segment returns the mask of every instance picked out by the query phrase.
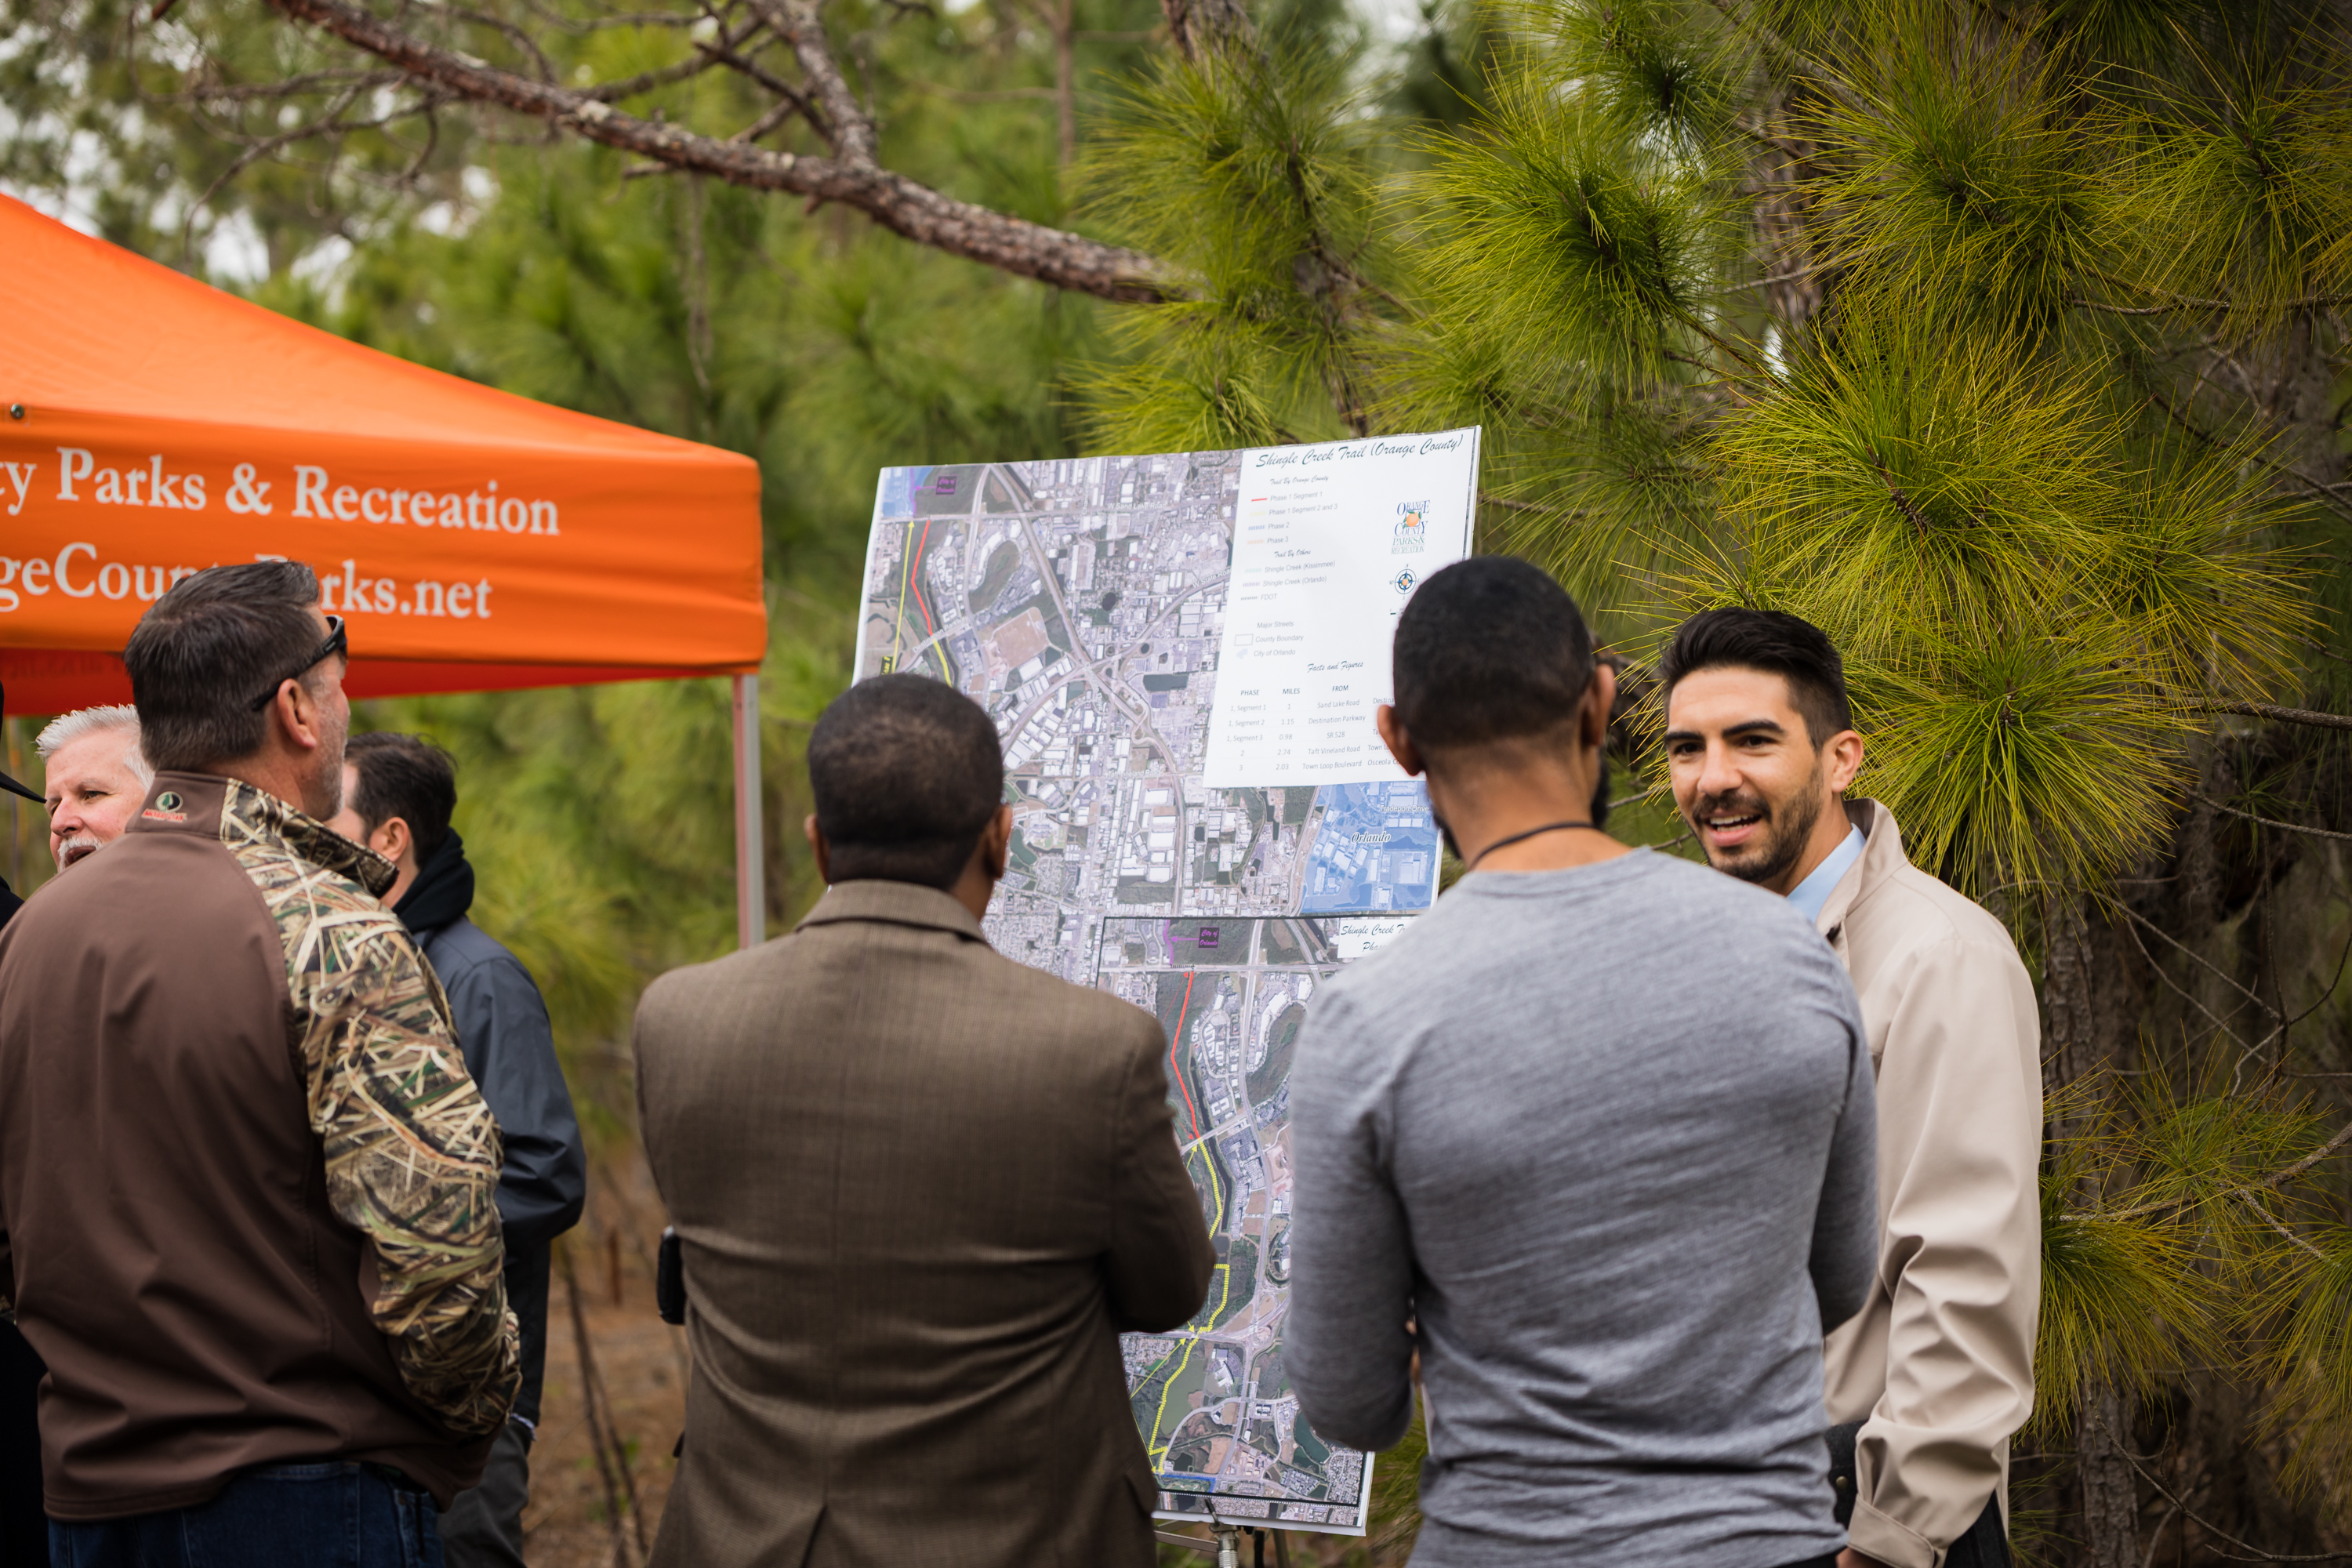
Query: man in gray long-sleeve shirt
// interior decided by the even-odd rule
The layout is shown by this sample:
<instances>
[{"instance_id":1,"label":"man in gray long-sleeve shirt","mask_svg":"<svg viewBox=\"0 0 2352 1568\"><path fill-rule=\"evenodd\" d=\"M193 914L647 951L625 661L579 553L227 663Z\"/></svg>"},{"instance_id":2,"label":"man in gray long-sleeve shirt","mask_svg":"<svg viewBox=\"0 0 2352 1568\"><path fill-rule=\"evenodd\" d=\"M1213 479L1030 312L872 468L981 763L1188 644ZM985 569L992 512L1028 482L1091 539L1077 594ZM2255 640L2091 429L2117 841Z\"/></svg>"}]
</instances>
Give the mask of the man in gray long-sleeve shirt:
<instances>
[{"instance_id":1,"label":"man in gray long-sleeve shirt","mask_svg":"<svg viewBox=\"0 0 2352 1568\"><path fill-rule=\"evenodd\" d=\"M1769 1568L1830 1561L1843 1542L1824 1478L1822 1335L1860 1308L1875 1263L1873 1094L1865 1037L1853 992L1832 953L1783 900L1686 863L1626 849L1597 830L1613 672L1597 666L1581 616L1554 582L1524 562L1481 556L1432 576L1400 616L1393 707L1381 710L1382 735L1408 772L1427 772L1433 806L1473 872L1392 944L1329 982L1314 1000L1294 1071L1293 1294L1285 1359L1306 1415L1321 1436L1374 1450L1395 1443L1411 1421L1411 1358L1418 1348L1431 1417L1416 1562L1423 1568L1606 1563L1615 1568Z\"/></svg>"}]
</instances>

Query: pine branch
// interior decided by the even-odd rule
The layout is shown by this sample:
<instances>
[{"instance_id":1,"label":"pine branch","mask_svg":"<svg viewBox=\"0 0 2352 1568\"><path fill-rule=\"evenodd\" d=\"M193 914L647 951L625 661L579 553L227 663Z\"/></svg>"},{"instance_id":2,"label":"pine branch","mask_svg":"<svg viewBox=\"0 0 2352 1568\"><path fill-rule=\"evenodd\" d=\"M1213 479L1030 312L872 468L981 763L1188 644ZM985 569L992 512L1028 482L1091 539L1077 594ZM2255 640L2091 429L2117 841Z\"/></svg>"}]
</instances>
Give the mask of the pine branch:
<instances>
[{"instance_id":1,"label":"pine branch","mask_svg":"<svg viewBox=\"0 0 2352 1568\"><path fill-rule=\"evenodd\" d=\"M701 57L641 72L635 77L602 83L583 90L584 95L611 104L659 87L688 79L724 62L721 52L730 50L752 30L748 26L730 36L722 33L716 48L703 47Z\"/></svg>"},{"instance_id":2,"label":"pine branch","mask_svg":"<svg viewBox=\"0 0 2352 1568\"><path fill-rule=\"evenodd\" d=\"M842 75L825 37L815 0L750 0L751 8L770 28L792 48L802 68L808 90L832 127L827 134L836 154L845 163L861 167L876 164L877 140L874 123Z\"/></svg>"},{"instance_id":3,"label":"pine branch","mask_svg":"<svg viewBox=\"0 0 2352 1568\"><path fill-rule=\"evenodd\" d=\"M2352 1123L2347 1123L2325 1143L2305 1157L2266 1176L2208 1196L2214 1201L2232 1201L2278 1188L2308 1171L2352 1142ZM2207 1196L2190 1195L2141 1205L2126 1210L2109 1212L2094 1210L2073 1217L2124 1221L2209 1201Z\"/></svg>"},{"instance_id":4,"label":"pine branch","mask_svg":"<svg viewBox=\"0 0 2352 1568\"><path fill-rule=\"evenodd\" d=\"M2335 495L2333 487L2323 484L2257 453L2241 453L2238 457L2273 474L2294 482L2315 493L2323 502L2348 518L2352 518L2352 505L2347 505ZM2201 444L2221 450L2228 450L2228 444L2190 419L2159 391L2150 387L2149 398L2171 419Z\"/></svg>"},{"instance_id":5,"label":"pine branch","mask_svg":"<svg viewBox=\"0 0 2352 1568\"><path fill-rule=\"evenodd\" d=\"M2352 731L2352 718L2321 711L2252 702L2231 701L2199 705L2197 711L2245 715L2267 719L2276 721Z\"/></svg>"},{"instance_id":6,"label":"pine branch","mask_svg":"<svg viewBox=\"0 0 2352 1568\"><path fill-rule=\"evenodd\" d=\"M2128 919L2152 931L2275 1019L2283 1016L2255 993L2137 911L2119 904L2118 909Z\"/></svg>"},{"instance_id":7,"label":"pine branch","mask_svg":"<svg viewBox=\"0 0 2352 1568\"><path fill-rule=\"evenodd\" d=\"M2085 298L2069 297L2064 303L2072 307L2126 317L2148 317L2191 310L2225 310L2244 309L2229 300L2182 297L2163 304L2143 307L2125 307ZM2284 302L2268 309L2285 310L2330 308L2352 301L2352 294L2312 296Z\"/></svg>"},{"instance_id":8,"label":"pine branch","mask_svg":"<svg viewBox=\"0 0 2352 1568\"><path fill-rule=\"evenodd\" d=\"M549 122L558 129L683 172L703 174L745 188L797 195L856 208L894 232L919 244L1054 286L1120 302L1160 303L1181 297L1185 291L1167 264L1152 257L954 199L887 167L846 155L817 159L707 136L622 112L589 94L509 71L404 32L346 0L268 0L272 6L292 19L311 23L450 97L491 104ZM836 149L870 148L856 130L838 131Z\"/></svg>"},{"instance_id":9,"label":"pine branch","mask_svg":"<svg viewBox=\"0 0 2352 1568\"><path fill-rule=\"evenodd\" d=\"M2200 795L2194 797L2212 809L2232 816L2284 830L2326 839L2352 842L2352 834L2309 827L2263 816L2234 808Z\"/></svg>"},{"instance_id":10,"label":"pine branch","mask_svg":"<svg viewBox=\"0 0 2352 1568\"><path fill-rule=\"evenodd\" d=\"M2310 1563L2336 1562L2352 1559L2352 1552L2290 1555L2270 1552L2231 1535L2191 1510L2153 1476L2137 1458L2126 1452L2125 1457L2144 1479L2179 1512L2214 1537L2240 1549L2248 1555L2241 1557L2224 1552L2214 1554L2234 1561L2271 1563Z\"/></svg>"}]
</instances>

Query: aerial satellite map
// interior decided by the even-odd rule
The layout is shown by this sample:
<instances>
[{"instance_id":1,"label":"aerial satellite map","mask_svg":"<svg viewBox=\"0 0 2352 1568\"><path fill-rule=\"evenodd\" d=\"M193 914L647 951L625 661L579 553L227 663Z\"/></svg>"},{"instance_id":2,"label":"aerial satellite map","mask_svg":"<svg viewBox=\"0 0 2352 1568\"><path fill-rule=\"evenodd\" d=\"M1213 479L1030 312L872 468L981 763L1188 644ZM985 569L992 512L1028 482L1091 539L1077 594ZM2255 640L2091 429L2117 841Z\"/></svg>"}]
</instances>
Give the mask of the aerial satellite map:
<instances>
[{"instance_id":1,"label":"aerial satellite map","mask_svg":"<svg viewBox=\"0 0 2352 1568\"><path fill-rule=\"evenodd\" d=\"M867 556L856 674L917 672L948 682L982 704L1000 726L1016 826L1009 865L985 926L999 952L1155 1011L1169 1033L1175 1126L1216 1242L1220 1265L1202 1314L1177 1334L1127 1337L1125 1350L1138 1420L1171 1517L1222 1517L1326 1531L1361 1531L1370 1477L1366 1456L1322 1442L1301 1418L1281 1366L1289 1200L1287 1071L1305 1004L1319 978L1373 947L1434 899L1440 837L1421 784L1406 779L1255 788L1206 788L1202 775L1219 670L1244 452L893 468L882 474ZM1385 555L1397 521L1381 517L1376 545Z\"/></svg>"},{"instance_id":2,"label":"aerial satellite map","mask_svg":"<svg viewBox=\"0 0 2352 1568\"><path fill-rule=\"evenodd\" d=\"M1092 984L1102 921L1113 918L1379 912L1425 909L1434 897L1440 837L1417 782L1209 790L1201 783L1210 710L1215 695L1241 452L886 469L869 546L856 676L918 671L953 684L990 710L1003 734L1016 826L1012 866L991 912L990 933L1001 951L1082 984Z\"/></svg>"}]
</instances>

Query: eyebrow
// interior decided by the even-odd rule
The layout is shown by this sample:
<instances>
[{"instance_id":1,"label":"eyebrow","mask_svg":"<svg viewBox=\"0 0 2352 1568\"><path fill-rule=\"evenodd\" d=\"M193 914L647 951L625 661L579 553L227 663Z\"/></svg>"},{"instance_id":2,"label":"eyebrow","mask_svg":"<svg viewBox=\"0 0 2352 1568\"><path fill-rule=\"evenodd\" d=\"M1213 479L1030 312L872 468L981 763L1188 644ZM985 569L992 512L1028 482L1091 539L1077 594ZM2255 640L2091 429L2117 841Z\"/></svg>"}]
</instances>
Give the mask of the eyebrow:
<instances>
[{"instance_id":1,"label":"eyebrow","mask_svg":"<svg viewBox=\"0 0 2352 1568\"><path fill-rule=\"evenodd\" d=\"M1725 727L1722 732L1727 738L1756 733L1783 736L1787 733L1786 728L1777 721L1767 718L1757 718ZM1662 743L1670 744L1684 741L1696 741L1703 738L1698 731L1685 730L1670 730L1662 738Z\"/></svg>"}]
</instances>

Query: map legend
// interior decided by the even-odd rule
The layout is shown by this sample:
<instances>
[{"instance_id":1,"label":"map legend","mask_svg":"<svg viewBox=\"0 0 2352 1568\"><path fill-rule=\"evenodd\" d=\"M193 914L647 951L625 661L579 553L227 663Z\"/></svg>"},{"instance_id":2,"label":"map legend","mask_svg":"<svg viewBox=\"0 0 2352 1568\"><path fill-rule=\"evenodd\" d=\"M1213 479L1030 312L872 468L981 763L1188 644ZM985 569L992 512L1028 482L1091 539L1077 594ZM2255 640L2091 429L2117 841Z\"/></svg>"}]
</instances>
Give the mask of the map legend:
<instances>
[{"instance_id":1,"label":"map legend","mask_svg":"<svg viewBox=\"0 0 2352 1568\"><path fill-rule=\"evenodd\" d=\"M1203 779L1212 786L1369 783L1403 778L1379 739L1372 715L1390 697L1391 647L1397 617L1421 580L1467 554L1475 510L1479 433L1475 427L1433 435L1248 450L1242 460L1219 704L1212 716Z\"/></svg>"}]
</instances>

